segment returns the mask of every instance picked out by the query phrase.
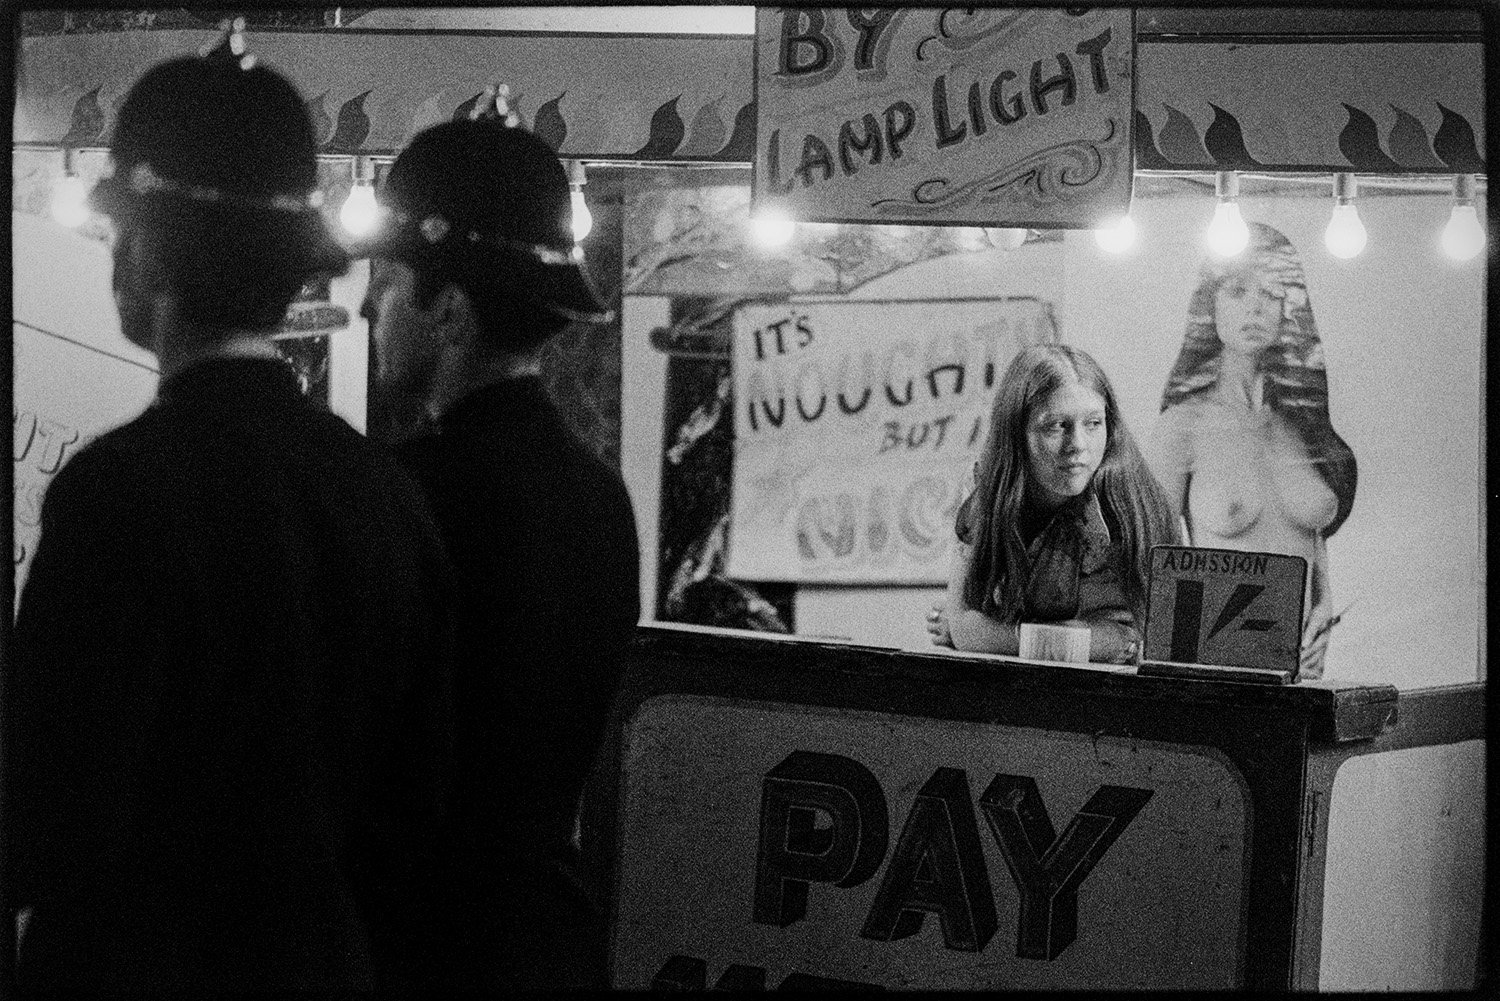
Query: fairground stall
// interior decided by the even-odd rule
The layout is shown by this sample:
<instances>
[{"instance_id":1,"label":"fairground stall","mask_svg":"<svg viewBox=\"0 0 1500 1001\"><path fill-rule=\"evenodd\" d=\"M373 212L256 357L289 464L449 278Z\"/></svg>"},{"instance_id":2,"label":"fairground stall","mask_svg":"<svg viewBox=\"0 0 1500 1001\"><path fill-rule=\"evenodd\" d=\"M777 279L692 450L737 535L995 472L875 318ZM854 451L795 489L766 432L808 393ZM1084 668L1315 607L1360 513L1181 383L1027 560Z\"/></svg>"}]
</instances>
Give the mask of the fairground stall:
<instances>
[{"instance_id":1,"label":"fairground stall","mask_svg":"<svg viewBox=\"0 0 1500 1001\"><path fill-rule=\"evenodd\" d=\"M465 112L488 86L566 161L575 189L575 234L618 319L569 331L548 349L547 383L580 432L627 480L643 544L643 620L577 831L595 891L612 912L612 983L630 989L818 987L1468 989L1486 974L1486 376L1488 11L1390 8L645 8L345 9L248 12L247 34L258 56L295 79L321 132L325 211L352 236L369 223L373 184L416 131ZM1201 328L1205 282L1250 242L1276 247L1275 294L1297 331L1296 364L1326 376L1326 422L1346 448L1336 524L1312 536L1323 621L1321 676L1272 685L1240 675L957 653L930 645L923 621L947 583L955 532L1003 366L1026 344L1058 341L1088 350L1110 375L1125 422L1148 447L1180 432L1178 359ZM138 413L155 392L155 362L121 338L110 299L107 233L78 197L104 171L117 102L146 65L215 42L216 24L180 10L23 14L13 139L14 553L20 587L48 480L89 437ZM370 436L393 442L412 428L412 404L372 386L360 303L367 270L302 290L278 341L308 391ZM1270 494L1224 451L1215 474L1218 519L1196 519L1194 546L1229 551L1246 526L1298 518L1296 474L1272 468ZM1214 666L1197 637L1273 628L1208 584L1191 595L1193 639L1167 660ZM1301 469L1330 462L1309 440Z\"/></svg>"}]
</instances>

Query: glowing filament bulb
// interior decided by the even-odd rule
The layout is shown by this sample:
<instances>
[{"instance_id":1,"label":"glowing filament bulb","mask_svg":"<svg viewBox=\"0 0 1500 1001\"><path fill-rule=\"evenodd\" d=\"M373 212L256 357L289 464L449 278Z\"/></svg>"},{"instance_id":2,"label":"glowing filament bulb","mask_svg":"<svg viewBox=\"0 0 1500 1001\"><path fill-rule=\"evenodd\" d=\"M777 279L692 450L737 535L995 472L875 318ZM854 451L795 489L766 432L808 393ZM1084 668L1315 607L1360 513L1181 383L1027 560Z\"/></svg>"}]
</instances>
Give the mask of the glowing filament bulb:
<instances>
[{"instance_id":1,"label":"glowing filament bulb","mask_svg":"<svg viewBox=\"0 0 1500 1001\"><path fill-rule=\"evenodd\" d=\"M1350 259L1359 254L1367 245L1367 232L1353 204L1341 204L1335 206L1324 235L1325 246L1333 255L1342 259Z\"/></svg>"},{"instance_id":2,"label":"glowing filament bulb","mask_svg":"<svg viewBox=\"0 0 1500 1001\"><path fill-rule=\"evenodd\" d=\"M1218 204L1206 233L1206 237L1210 250L1218 255L1227 257L1239 254L1249 243L1249 231L1241 215L1236 201L1239 193L1239 176L1231 171L1216 173L1215 185Z\"/></svg>"},{"instance_id":3,"label":"glowing filament bulb","mask_svg":"<svg viewBox=\"0 0 1500 1001\"><path fill-rule=\"evenodd\" d=\"M339 215L340 223L347 232L354 236L365 236L374 230L379 218L378 209L373 185L363 182L357 182L351 188L349 196L341 208Z\"/></svg>"},{"instance_id":4,"label":"glowing filament bulb","mask_svg":"<svg viewBox=\"0 0 1500 1001\"><path fill-rule=\"evenodd\" d=\"M1218 255L1228 257L1239 253L1247 246L1249 239L1249 231L1235 202L1221 202L1217 207L1213 218L1207 230L1207 239L1210 249Z\"/></svg>"},{"instance_id":5,"label":"glowing filament bulb","mask_svg":"<svg viewBox=\"0 0 1500 1001\"><path fill-rule=\"evenodd\" d=\"M50 207L53 218L62 225L74 229L89 219L90 212L87 203L88 190L83 179L69 171L58 183L53 193Z\"/></svg>"},{"instance_id":6,"label":"glowing filament bulb","mask_svg":"<svg viewBox=\"0 0 1500 1001\"><path fill-rule=\"evenodd\" d=\"M752 230L757 242L766 247L776 247L783 246L791 240L795 232L795 221L783 210L767 208L759 211L752 216Z\"/></svg>"},{"instance_id":7,"label":"glowing filament bulb","mask_svg":"<svg viewBox=\"0 0 1500 1001\"><path fill-rule=\"evenodd\" d=\"M1340 172L1334 175L1333 191L1335 203L1324 237L1325 245L1331 254L1342 259L1350 259L1357 255L1366 247L1367 233L1353 203L1356 192L1356 182L1353 174Z\"/></svg>"},{"instance_id":8,"label":"glowing filament bulb","mask_svg":"<svg viewBox=\"0 0 1500 1001\"><path fill-rule=\"evenodd\" d=\"M1136 226L1128 214L1106 223L1104 227L1095 230L1095 241L1100 248L1111 253L1122 253L1132 246L1136 237Z\"/></svg>"},{"instance_id":9,"label":"glowing filament bulb","mask_svg":"<svg viewBox=\"0 0 1500 1001\"><path fill-rule=\"evenodd\" d=\"M575 186L570 191L571 212L571 227L575 243L583 241L591 232L593 225L593 217L580 187Z\"/></svg>"},{"instance_id":10,"label":"glowing filament bulb","mask_svg":"<svg viewBox=\"0 0 1500 1001\"><path fill-rule=\"evenodd\" d=\"M1469 260L1484 250L1487 240L1485 229L1480 221L1474 204L1475 192L1475 178L1471 175L1457 175L1454 179L1454 203L1449 220L1442 232L1441 245L1447 256L1460 261Z\"/></svg>"}]
</instances>

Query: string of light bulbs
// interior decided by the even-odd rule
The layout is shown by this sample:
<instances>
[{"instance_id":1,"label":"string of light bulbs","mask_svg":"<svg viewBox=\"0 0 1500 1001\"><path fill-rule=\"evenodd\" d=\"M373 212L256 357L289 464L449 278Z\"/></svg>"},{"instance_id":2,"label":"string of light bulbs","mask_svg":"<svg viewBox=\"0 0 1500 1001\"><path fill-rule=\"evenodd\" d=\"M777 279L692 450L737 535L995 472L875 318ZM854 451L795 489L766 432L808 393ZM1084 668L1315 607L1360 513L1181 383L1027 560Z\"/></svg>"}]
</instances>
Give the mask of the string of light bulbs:
<instances>
[{"instance_id":1,"label":"string of light bulbs","mask_svg":"<svg viewBox=\"0 0 1500 1001\"><path fill-rule=\"evenodd\" d=\"M1468 261L1484 251L1488 237L1475 206L1477 178L1470 174L1453 175L1452 209L1438 241L1444 253L1455 261ZM1351 259L1359 255L1368 244L1368 232L1359 216L1355 203L1358 192L1358 183L1354 174L1339 172L1332 175L1332 191L1334 203L1324 235L1324 244L1329 253L1341 259ZM1240 179L1236 172L1218 172L1215 176L1216 208L1204 231L1205 241L1213 253L1225 257L1237 256L1248 245L1249 233L1239 209ZM1096 244L1102 249L1117 254L1129 250L1137 236L1135 224L1128 213L1107 221L1095 231ZM1383 186L1394 186L1388 178L1380 181Z\"/></svg>"},{"instance_id":2,"label":"string of light bulbs","mask_svg":"<svg viewBox=\"0 0 1500 1001\"><path fill-rule=\"evenodd\" d=\"M324 161L347 161L352 174L349 194L338 212L339 223L351 240L368 236L380 224L380 211L375 198L379 172L395 160L392 155L327 155L318 157ZM1477 177L1471 174L1453 175L1451 211L1436 243L1447 256L1458 261L1469 261L1485 250L1488 236L1476 207ZM1324 235L1325 248L1336 257L1349 260L1357 256L1368 246L1368 233L1355 207L1360 187L1354 173L1332 174L1333 205ZM1205 229L1205 240L1211 251L1224 257L1239 254L1248 244L1249 231L1240 212L1241 176L1234 171L1225 171L1214 174L1215 209ZM63 172L53 187L50 209L55 221L74 229L88 222L87 185L79 169L79 158L86 152L107 153L107 149L88 150L62 146ZM585 161L565 160L572 210L571 222L575 243L582 243L592 230L593 220L584 192L587 181ZM758 244L772 248L786 245L795 235L797 222L783 210L762 207L750 218L752 236ZM1125 253L1137 242L1137 225L1128 211L1093 231L1098 247L1113 254ZM976 228L976 249L1016 250L1027 242L1031 232L1020 228ZM1388 177L1366 182L1386 187L1401 185Z\"/></svg>"}]
</instances>

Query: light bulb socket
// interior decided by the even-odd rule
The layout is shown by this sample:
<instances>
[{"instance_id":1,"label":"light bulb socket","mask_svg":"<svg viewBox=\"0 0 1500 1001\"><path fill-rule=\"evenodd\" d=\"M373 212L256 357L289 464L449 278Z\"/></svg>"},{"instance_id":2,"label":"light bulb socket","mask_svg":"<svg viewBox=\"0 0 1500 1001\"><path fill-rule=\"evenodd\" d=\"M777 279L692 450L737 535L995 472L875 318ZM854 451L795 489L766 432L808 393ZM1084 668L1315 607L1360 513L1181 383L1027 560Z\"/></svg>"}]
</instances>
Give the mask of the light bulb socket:
<instances>
[{"instance_id":1,"label":"light bulb socket","mask_svg":"<svg viewBox=\"0 0 1500 1001\"><path fill-rule=\"evenodd\" d=\"M75 177L79 175L77 164L78 150L72 147L63 147L63 168L65 177Z\"/></svg>"},{"instance_id":2,"label":"light bulb socket","mask_svg":"<svg viewBox=\"0 0 1500 1001\"><path fill-rule=\"evenodd\" d=\"M1476 177L1471 174L1460 174L1454 176L1453 195L1455 205L1473 205L1476 197Z\"/></svg>"},{"instance_id":3,"label":"light bulb socket","mask_svg":"<svg viewBox=\"0 0 1500 1001\"><path fill-rule=\"evenodd\" d=\"M1343 205L1350 204L1357 194L1357 184L1354 173L1340 172L1333 175L1333 196L1337 205Z\"/></svg>"},{"instance_id":4,"label":"light bulb socket","mask_svg":"<svg viewBox=\"0 0 1500 1001\"><path fill-rule=\"evenodd\" d=\"M1215 181L1215 189L1217 198L1221 201L1231 201L1239 198L1240 188L1238 173L1231 171L1216 172Z\"/></svg>"},{"instance_id":5,"label":"light bulb socket","mask_svg":"<svg viewBox=\"0 0 1500 1001\"><path fill-rule=\"evenodd\" d=\"M587 182L584 162L580 160L567 160L566 165L566 172L569 185L576 190L581 189Z\"/></svg>"},{"instance_id":6,"label":"light bulb socket","mask_svg":"<svg viewBox=\"0 0 1500 1001\"><path fill-rule=\"evenodd\" d=\"M351 166L353 183L357 185L373 185L375 178L375 162L371 156L359 155L353 157Z\"/></svg>"}]
</instances>

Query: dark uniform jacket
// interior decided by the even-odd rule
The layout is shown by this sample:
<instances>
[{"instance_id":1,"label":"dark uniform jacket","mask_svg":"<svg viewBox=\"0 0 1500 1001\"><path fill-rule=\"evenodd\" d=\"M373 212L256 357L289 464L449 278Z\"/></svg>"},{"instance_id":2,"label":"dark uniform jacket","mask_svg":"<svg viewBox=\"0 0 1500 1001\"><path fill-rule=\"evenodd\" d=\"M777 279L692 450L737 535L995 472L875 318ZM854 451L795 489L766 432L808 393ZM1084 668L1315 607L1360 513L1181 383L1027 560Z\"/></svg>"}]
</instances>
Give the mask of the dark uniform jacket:
<instances>
[{"instance_id":1,"label":"dark uniform jacket","mask_svg":"<svg viewBox=\"0 0 1500 1001\"><path fill-rule=\"evenodd\" d=\"M341 989L401 984L423 947L424 910L451 756L451 570L422 492L399 465L334 416L305 402L280 361L204 361L167 380L146 413L86 446L59 472L44 498L41 539L19 609L10 710L14 727L8 778L12 904L32 911L19 951L23 987L205 990L286 988Z\"/></svg>"},{"instance_id":2,"label":"dark uniform jacket","mask_svg":"<svg viewBox=\"0 0 1500 1001\"><path fill-rule=\"evenodd\" d=\"M638 547L631 505L619 474L602 463L568 428L537 377L506 380L473 392L443 414L437 434L408 442L400 453L428 490L457 567L459 582L455 815L458 820L456 879L468 914L458 934L469 937L475 966L458 977L470 986L567 986L549 978L583 962L584 951L603 944L566 915L577 911L556 874L555 860L567 853L577 801L601 740L621 668L621 656L639 618Z\"/></svg>"}]
</instances>

